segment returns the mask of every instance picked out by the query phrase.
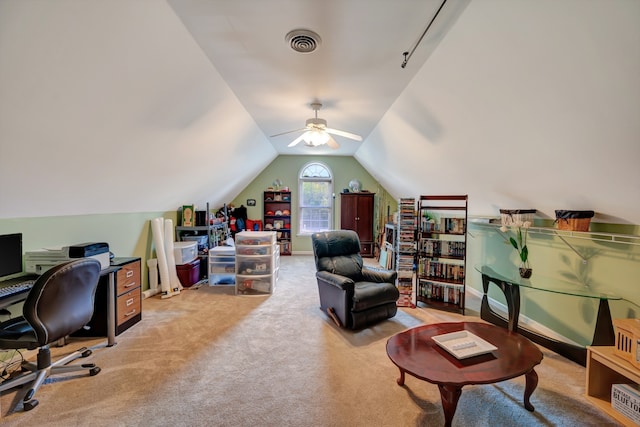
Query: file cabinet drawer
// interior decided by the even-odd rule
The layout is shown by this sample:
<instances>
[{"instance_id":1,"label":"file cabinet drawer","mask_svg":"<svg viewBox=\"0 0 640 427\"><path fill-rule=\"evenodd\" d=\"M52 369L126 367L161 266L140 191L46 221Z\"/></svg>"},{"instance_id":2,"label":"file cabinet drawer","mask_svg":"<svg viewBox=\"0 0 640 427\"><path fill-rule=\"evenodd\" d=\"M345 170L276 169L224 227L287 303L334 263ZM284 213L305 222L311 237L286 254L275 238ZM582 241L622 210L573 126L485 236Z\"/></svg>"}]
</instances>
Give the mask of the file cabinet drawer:
<instances>
[{"instance_id":1,"label":"file cabinet drawer","mask_svg":"<svg viewBox=\"0 0 640 427\"><path fill-rule=\"evenodd\" d=\"M141 300L140 289L137 288L117 297L117 314L116 323L118 327L141 313Z\"/></svg>"},{"instance_id":2,"label":"file cabinet drawer","mask_svg":"<svg viewBox=\"0 0 640 427\"><path fill-rule=\"evenodd\" d=\"M136 261L123 265L121 268L116 274L116 295L120 295L133 289L141 286L141 282L140 277L141 272L140 261Z\"/></svg>"}]
</instances>

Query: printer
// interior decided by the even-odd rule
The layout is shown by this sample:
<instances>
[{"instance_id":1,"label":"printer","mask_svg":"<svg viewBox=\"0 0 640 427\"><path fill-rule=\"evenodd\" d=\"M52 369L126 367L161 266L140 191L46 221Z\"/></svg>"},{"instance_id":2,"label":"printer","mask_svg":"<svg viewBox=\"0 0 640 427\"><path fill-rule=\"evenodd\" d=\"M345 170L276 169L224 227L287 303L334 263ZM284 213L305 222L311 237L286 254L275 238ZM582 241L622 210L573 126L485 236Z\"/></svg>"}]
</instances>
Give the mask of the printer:
<instances>
[{"instance_id":1,"label":"printer","mask_svg":"<svg viewBox=\"0 0 640 427\"><path fill-rule=\"evenodd\" d=\"M99 243L92 242L57 248L45 249L34 251L25 251L25 271L29 273L34 273L39 275L56 265L74 260L80 258L92 258L100 261L102 271L110 266L110 255L108 243Z\"/></svg>"}]
</instances>

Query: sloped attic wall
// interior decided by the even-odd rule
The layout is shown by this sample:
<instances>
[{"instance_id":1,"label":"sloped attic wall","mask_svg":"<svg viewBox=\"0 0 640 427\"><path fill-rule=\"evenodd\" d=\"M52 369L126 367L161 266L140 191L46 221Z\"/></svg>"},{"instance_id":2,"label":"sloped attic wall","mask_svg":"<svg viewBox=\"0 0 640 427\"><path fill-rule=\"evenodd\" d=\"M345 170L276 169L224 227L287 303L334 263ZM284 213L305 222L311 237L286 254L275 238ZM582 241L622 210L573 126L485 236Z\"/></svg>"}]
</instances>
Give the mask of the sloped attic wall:
<instances>
[{"instance_id":1,"label":"sloped attic wall","mask_svg":"<svg viewBox=\"0 0 640 427\"><path fill-rule=\"evenodd\" d=\"M554 217L554 209L592 209L598 213L593 221L640 224L639 167L640 153L640 2L621 0L602 1L564 0L509 1L485 0L470 4L441 43L356 154L357 160L396 197L426 194L469 194L471 215L498 215L500 208L536 208L541 216Z\"/></svg>"},{"instance_id":2,"label":"sloped attic wall","mask_svg":"<svg viewBox=\"0 0 640 427\"><path fill-rule=\"evenodd\" d=\"M98 0L78 1L74 0L36 1L7 0L0 3L0 218L75 215L101 213L173 211L184 202L221 204L231 199L276 156L275 151L167 4L161 1Z\"/></svg>"}]
</instances>

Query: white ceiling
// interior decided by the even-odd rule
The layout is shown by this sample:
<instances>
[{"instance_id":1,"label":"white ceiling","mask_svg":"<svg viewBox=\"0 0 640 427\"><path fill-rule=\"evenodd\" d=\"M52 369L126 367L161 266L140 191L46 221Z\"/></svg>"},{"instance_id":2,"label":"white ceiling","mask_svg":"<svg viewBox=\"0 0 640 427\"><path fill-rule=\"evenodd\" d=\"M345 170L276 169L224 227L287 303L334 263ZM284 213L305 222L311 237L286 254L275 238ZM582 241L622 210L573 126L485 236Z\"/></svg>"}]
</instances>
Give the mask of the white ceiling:
<instances>
[{"instance_id":1,"label":"white ceiling","mask_svg":"<svg viewBox=\"0 0 640 427\"><path fill-rule=\"evenodd\" d=\"M536 208L543 217L553 218L555 209L595 209L598 222L640 224L639 170L640 100L640 1L621 0L594 1L574 0L450 0L404 70L402 52L411 49L426 27L440 0L405 1L155 0L68 0L44 1L1 0L0 13L0 218L167 211L186 203L221 205L235 198L281 154L351 154L379 185L395 197L425 194L468 194L472 215L496 215L499 208ZM317 99L327 105L320 113L332 127L361 134L365 139L361 144L337 137L345 150L285 149L293 134L274 140L269 135L301 127L313 113L308 104ZM283 42L287 32L301 26L317 31L324 39L319 51L310 55L295 54Z\"/></svg>"},{"instance_id":2,"label":"white ceiling","mask_svg":"<svg viewBox=\"0 0 640 427\"><path fill-rule=\"evenodd\" d=\"M327 120L328 127L355 133L366 138L424 63L471 0L444 0L427 0L325 0L321 2L310 0L168 0L170 4L187 29L244 107L267 137L292 130L304 128L305 120L315 115L309 104L317 100L323 105L318 116ZM318 154L353 155L361 144L339 136L334 137L341 146L336 151L327 147L311 148L299 143L294 149L286 146L303 132L297 132L269 139L280 154ZM318 33L322 42L316 51L306 54L295 52L285 41L286 34L295 29L307 29ZM403 52L413 52L406 67L402 68ZM437 12L437 16L423 40L418 42Z\"/></svg>"}]
</instances>

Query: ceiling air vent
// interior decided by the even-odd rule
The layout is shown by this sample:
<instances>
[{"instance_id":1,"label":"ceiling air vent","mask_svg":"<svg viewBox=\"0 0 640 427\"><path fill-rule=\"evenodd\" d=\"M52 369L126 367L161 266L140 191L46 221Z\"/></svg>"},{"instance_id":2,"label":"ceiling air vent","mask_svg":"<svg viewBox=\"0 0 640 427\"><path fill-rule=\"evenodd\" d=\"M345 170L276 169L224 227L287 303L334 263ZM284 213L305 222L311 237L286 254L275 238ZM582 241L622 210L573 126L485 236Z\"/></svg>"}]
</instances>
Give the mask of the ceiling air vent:
<instances>
[{"instance_id":1,"label":"ceiling air vent","mask_svg":"<svg viewBox=\"0 0 640 427\"><path fill-rule=\"evenodd\" d=\"M288 45L295 51L299 53L310 53L316 50L321 42L320 36L313 31L302 29L289 31L285 38Z\"/></svg>"}]
</instances>

